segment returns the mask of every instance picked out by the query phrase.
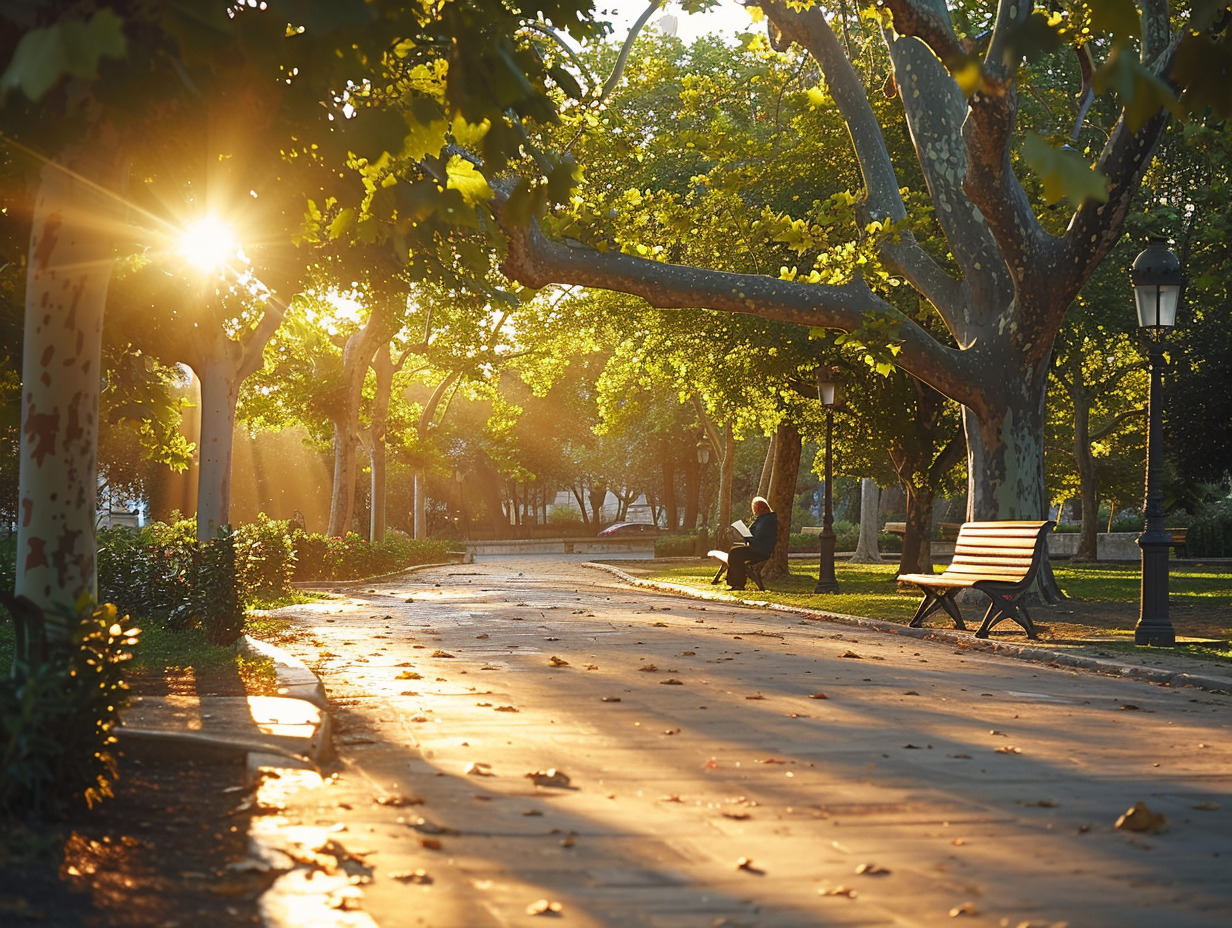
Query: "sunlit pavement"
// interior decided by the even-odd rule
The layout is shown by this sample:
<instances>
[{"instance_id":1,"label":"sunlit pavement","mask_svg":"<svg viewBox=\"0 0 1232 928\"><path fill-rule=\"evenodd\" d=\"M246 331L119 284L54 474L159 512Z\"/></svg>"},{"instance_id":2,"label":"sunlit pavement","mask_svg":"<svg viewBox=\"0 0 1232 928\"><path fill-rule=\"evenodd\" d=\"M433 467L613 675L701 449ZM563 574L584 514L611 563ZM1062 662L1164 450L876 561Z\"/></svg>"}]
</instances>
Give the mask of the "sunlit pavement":
<instances>
[{"instance_id":1,"label":"sunlit pavement","mask_svg":"<svg viewBox=\"0 0 1232 928\"><path fill-rule=\"evenodd\" d=\"M1232 772L1228 697L1069 670L774 613L632 590L607 574L575 563L503 559L446 567L281 612L295 622L282 646L317 670L329 694L339 760L332 777L286 776L263 787L260 830L307 866L265 902L271 923L454 927L540 925L546 918L577 926L856 926L917 925L1222 926L1232 925ZM1138 801L1166 818L1166 831L1135 832L1113 826Z\"/></svg>"}]
</instances>

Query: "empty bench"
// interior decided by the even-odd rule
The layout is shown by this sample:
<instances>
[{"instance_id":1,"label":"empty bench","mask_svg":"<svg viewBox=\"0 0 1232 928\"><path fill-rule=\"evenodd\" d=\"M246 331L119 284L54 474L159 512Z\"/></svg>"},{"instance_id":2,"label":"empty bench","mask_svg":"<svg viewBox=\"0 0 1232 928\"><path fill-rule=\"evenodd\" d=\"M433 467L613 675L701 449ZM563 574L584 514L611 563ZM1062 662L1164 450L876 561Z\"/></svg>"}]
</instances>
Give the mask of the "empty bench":
<instances>
[{"instance_id":1,"label":"empty bench","mask_svg":"<svg viewBox=\"0 0 1232 928\"><path fill-rule=\"evenodd\" d=\"M898 582L914 585L924 593L924 598L909 625L920 628L928 616L941 609L949 614L958 629L966 628L959 609L953 597L961 589L977 589L992 600L975 637L987 638L992 628L1004 619L1011 619L1021 625L1030 639L1038 638L1035 628L1021 598L1030 588L1040 567L1045 550L1047 534L1055 523L1051 521L964 522L959 529L951 564L941 574L903 574L898 577Z\"/></svg>"}]
</instances>

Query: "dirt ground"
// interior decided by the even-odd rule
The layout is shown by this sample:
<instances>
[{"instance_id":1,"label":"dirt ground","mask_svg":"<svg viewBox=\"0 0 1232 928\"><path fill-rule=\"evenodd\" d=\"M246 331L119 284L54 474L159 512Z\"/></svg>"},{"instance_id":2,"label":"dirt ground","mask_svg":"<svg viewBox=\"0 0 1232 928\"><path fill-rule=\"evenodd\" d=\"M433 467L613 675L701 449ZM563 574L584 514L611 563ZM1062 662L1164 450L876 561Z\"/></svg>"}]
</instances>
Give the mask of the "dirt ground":
<instances>
[{"instance_id":1,"label":"dirt ground","mask_svg":"<svg viewBox=\"0 0 1232 928\"><path fill-rule=\"evenodd\" d=\"M54 828L14 829L0 837L0 925L11 928L27 925L63 928L211 928L259 924L255 902L266 884L264 875L228 866L245 859L250 816L243 766L151 763L121 756L115 797L90 810L82 809ZM145 674L129 679L135 693L166 693L189 685L181 678ZM234 675L219 674L217 680L199 676L192 685L199 692L221 689L221 695L234 694Z\"/></svg>"}]
</instances>

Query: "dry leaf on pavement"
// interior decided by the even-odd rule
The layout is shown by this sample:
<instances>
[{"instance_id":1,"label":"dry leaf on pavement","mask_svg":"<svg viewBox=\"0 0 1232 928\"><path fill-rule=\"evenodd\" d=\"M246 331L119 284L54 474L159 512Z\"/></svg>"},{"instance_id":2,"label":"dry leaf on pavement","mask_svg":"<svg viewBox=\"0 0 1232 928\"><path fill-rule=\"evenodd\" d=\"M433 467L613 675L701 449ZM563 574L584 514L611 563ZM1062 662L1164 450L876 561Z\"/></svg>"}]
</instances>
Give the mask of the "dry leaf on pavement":
<instances>
[{"instance_id":1,"label":"dry leaf on pavement","mask_svg":"<svg viewBox=\"0 0 1232 928\"><path fill-rule=\"evenodd\" d=\"M560 902L541 899L527 906L526 911L528 915L537 916L561 916L563 908Z\"/></svg>"},{"instance_id":2,"label":"dry leaf on pavement","mask_svg":"<svg viewBox=\"0 0 1232 928\"><path fill-rule=\"evenodd\" d=\"M819 895L828 896L843 896L854 899L859 895L856 890L845 886L836 886L838 887L820 888L818 891Z\"/></svg>"},{"instance_id":3,"label":"dry leaf on pavement","mask_svg":"<svg viewBox=\"0 0 1232 928\"><path fill-rule=\"evenodd\" d=\"M1021 754L1022 752L1020 748L1012 745L1007 745L996 749L995 752L1001 754Z\"/></svg>"},{"instance_id":4,"label":"dry leaf on pavement","mask_svg":"<svg viewBox=\"0 0 1232 928\"><path fill-rule=\"evenodd\" d=\"M491 769L491 764L480 762L470 762L465 769L465 774L473 776L495 776Z\"/></svg>"},{"instance_id":5,"label":"dry leaf on pavement","mask_svg":"<svg viewBox=\"0 0 1232 928\"><path fill-rule=\"evenodd\" d=\"M526 773L525 777L531 779L535 786L565 788L570 787L570 777L565 773L554 768L543 770Z\"/></svg>"},{"instance_id":6,"label":"dry leaf on pavement","mask_svg":"<svg viewBox=\"0 0 1232 928\"><path fill-rule=\"evenodd\" d=\"M434 879L424 869L417 869L413 871L402 871L391 873L390 878L398 882L428 885L433 883Z\"/></svg>"},{"instance_id":7,"label":"dry leaf on pavement","mask_svg":"<svg viewBox=\"0 0 1232 928\"><path fill-rule=\"evenodd\" d=\"M549 658L549 665L554 667L569 666L569 661L554 655Z\"/></svg>"},{"instance_id":8,"label":"dry leaf on pavement","mask_svg":"<svg viewBox=\"0 0 1232 928\"><path fill-rule=\"evenodd\" d=\"M874 863L865 863L857 866L855 870L855 874L877 876L887 875L892 871Z\"/></svg>"},{"instance_id":9,"label":"dry leaf on pavement","mask_svg":"<svg viewBox=\"0 0 1232 928\"><path fill-rule=\"evenodd\" d=\"M736 865L737 869L757 875L764 875L765 871L755 866L751 858L740 857Z\"/></svg>"},{"instance_id":10,"label":"dry leaf on pavement","mask_svg":"<svg viewBox=\"0 0 1232 928\"><path fill-rule=\"evenodd\" d=\"M951 918L964 915L973 916L977 915L978 913L973 903L968 901L958 906L951 908L948 913Z\"/></svg>"},{"instance_id":11,"label":"dry leaf on pavement","mask_svg":"<svg viewBox=\"0 0 1232 928\"><path fill-rule=\"evenodd\" d=\"M676 678L670 678L665 680L659 681L661 685L684 685L682 681Z\"/></svg>"},{"instance_id":12,"label":"dry leaf on pavement","mask_svg":"<svg viewBox=\"0 0 1232 928\"><path fill-rule=\"evenodd\" d=\"M1154 812L1143 802L1139 801L1116 820L1115 829L1130 831L1138 833L1151 833L1158 834L1168 830L1167 818L1161 813Z\"/></svg>"},{"instance_id":13,"label":"dry leaf on pavement","mask_svg":"<svg viewBox=\"0 0 1232 928\"><path fill-rule=\"evenodd\" d=\"M815 699L827 699L829 698L827 694L823 692L818 692L810 694L808 698Z\"/></svg>"},{"instance_id":14,"label":"dry leaf on pavement","mask_svg":"<svg viewBox=\"0 0 1232 928\"><path fill-rule=\"evenodd\" d=\"M438 649L434 650L431 656L435 658L454 658L456 655L443 650Z\"/></svg>"}]
</instances>

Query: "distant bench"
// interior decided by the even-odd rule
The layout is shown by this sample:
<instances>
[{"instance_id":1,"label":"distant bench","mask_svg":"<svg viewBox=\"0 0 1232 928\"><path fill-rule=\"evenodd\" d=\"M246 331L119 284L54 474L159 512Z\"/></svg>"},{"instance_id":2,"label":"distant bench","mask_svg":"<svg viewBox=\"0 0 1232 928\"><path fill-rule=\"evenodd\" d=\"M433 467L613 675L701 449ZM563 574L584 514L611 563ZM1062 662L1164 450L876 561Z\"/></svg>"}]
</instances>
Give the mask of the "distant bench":
<instances>
[{"instance_id":1,"label":"distant bench","mask_svg":"<svg viewBox=\"0 0 1232 928\"><path fill-rule=\"evenodd\" d=\"M959 523L941 522L938 525L938 537L941 542L955 542L961 526ZM896 534L902 536L906 534L906 522L891 522L887 521L884 525L882 532L890 534Z\"/></svg>"},{"instance_id":2,"label":"distant bench","mask_svg":"<svg viewBox=\"0 0 1232 928\"><path fill-rule=\"evenodd\" d=\"M898 577L899 584L912 584L924 592L924 599L910 623L911 627L921 627L924 619L943 608L954 621L956 628L965 630L966 626L953 596L959 590L971 588L983 592L992 600L975 637L987 638L992 628L1005 619L1012 619L1022 626L1030 640L1038 637L1026 608L1018 601L1030 588L1040 567L1046 546L1045 540L1054 523L1049 521L964 522L958 531L954 555L948 567L941 574L903 574Z\"/></svg>"}]
</instances>

